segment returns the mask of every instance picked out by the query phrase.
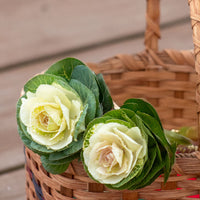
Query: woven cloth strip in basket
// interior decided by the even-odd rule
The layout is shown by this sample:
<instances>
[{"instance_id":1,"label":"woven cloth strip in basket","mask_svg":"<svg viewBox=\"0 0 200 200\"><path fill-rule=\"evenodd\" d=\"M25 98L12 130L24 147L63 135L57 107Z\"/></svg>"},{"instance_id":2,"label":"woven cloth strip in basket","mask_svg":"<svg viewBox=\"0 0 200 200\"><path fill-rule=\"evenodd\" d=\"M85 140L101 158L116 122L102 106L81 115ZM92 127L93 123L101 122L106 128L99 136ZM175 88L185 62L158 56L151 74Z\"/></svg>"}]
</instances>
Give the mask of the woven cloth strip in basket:
<instances>
[{"instance_id":1,"label":"woven cloth strip in basket","mask_svg":"<svg viewBox=\"0 0 200 200\"><path fill-rule=\"evenodd\" d=\"M184 51L168 50L158 51L158 40L160 36L159 20L160 14L160 0L148 0L147 3L145 43L145 51L134 55L128 55L120 54L99 63L88 63L89 67L97 73L102 73L109 88L112 96L115 102L120 106L127 98L143 98L151 102L158 112L165 129L177 129L183 126L193 126L197 125L199 130L199 115L200 107L199 82L200 78L195 71L195 66L198 74L200 74L200 0L189 0L193 32L194 47L194 51ZM186 200L193 196L194 199L199 199L200 189L200 151L177 154L176 161L170 176L166 184L164 184L163 177L159 177L151 185L139 190L131 191L124 190L122 191L113 191L100 184L95 182L89 178L83 168L82 164L77 160L73 161L65 173L58 175L54 175L46 172L42 166L39 156L26 148L25 152L26 158L26 184L27 200L71 200L75 199L80 200L103 200L107 199L118 200L134 200L141 199L148 200L179 199Z\"/></svg>"}]
</instances>

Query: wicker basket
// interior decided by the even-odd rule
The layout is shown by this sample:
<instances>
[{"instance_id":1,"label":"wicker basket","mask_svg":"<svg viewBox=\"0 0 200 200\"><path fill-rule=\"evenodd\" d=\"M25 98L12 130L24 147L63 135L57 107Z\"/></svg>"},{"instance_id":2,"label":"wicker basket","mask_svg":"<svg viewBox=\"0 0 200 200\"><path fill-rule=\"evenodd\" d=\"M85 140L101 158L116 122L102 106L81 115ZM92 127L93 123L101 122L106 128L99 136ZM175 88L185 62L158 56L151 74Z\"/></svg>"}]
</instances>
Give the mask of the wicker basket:
<instances>
[{"instance_id":1,"label":"wicker basket","mask_svg":"<svg viewBox=\"0 0 200 200\"><path fill-rule=\"evenodd\" d=\"M159 0L147 0L147 25L145 37L145 51L136 55L118 55L102 62L97 64L91 63L88 64L94 71L102 73L110 89L113 98L116 103L120 105L126 98L144 98L152 103L158 112L163 124L166 129L177 128L187 125L191 126L196 125L199 120L199 109L195 100L195 96L197 96L197 102L200 103L199 90L195 91L197 79L199 80L195 70L200 73L200 0L189 0L191 11L191 15L195 48L196 64L195 61L193 51L182 51L168 50L158 51L158 40L160 36L159 29ZM70 200L74 199L83 200L103 200L107 199L118 200L130 200L143 199L147 200L180 199L184 200L192 198L188 196L200 194L200 152L198 151L191 153L177 154L175 163L167 184L162 183L164 178L160 177L152 184L142 189L133 191L117 191L111 190L100 184L96 183L88 177L83 168L82 164L78 160L73 161L65 173L58 175L50 174L44 170L41 164L39 156L26 148L25 152L26 158L26 184L27 200ZM195 200L200 198L196 196Z\"/></svg>"}]
</instances>

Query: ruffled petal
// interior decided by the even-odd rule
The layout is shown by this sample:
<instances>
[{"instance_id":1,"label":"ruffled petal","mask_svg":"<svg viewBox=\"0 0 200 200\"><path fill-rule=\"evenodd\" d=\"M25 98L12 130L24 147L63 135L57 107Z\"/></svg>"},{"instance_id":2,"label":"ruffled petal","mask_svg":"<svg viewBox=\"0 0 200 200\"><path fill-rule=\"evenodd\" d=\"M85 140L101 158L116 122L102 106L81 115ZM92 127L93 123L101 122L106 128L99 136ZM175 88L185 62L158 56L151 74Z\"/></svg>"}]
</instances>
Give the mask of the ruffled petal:
<instances>
[{"instance_id":1,"label":"ruffled petal","mask_svg":"<svg viewBox=\"0 0 200 200\"><path fill-rule=\"evenodd\" d=\"M33 140L34 141L39 144L47 146L50 145L52 145L61 140L64 138L64 133L59 134L59 137L55 138L58 140L51 140L51 138L56 134L54 133L46 133L46 134L41 132L38 130L32 127L28 127L27 130L28 132L31 136Z\"/></svg>"},{"instance_id":2,"label":"ruffled petal","mask_svg":"<svg viewBox=\"0 0 200 200\"><path fill-rule=\"evenodd\" d=\"M62 103L59 97L57 96L54 97L54 98L57 104L59 104L59 106L60 106L64 117L67 125L67 128L69 131L70 127L70 119L69 115L70 111L69 111L68 107L67 107L63 104Z\"/></svg>"},{"instance_id":3,"label":"ruffled petal","mask_svg":"<svg viewBox=\"0 0 200 200\"><path fill-rule=\"evenodd\" d=\"M76 122L78 118L79 119L83 109L82 105L79 101L75 100L72 100L72 103L70 111L70 118L76 120Z\"/></svg>"},{"instance_id":4,"label":"ruffled petal","mask_svg":"<svg viewBox=\"0 0 200 200\"><path fill-rule=\"evenodd\" d=\"M54 150L59 150L65 147L70 144L73 140L73 137L70 135L67 136L67 134L65 134L64 138L55 144L53 145L49 145L48 147Z\"/></svg>"},{"instance_id":5,"label":"ruffled petal","mask_svg":"<svg viewBox=\"0 0 200 200\"><path fill-rule=\"evenodd\" d=\"M126 135L127 135L133 139L135 141L142 146L142 149L139 155L139 158L142 158L146 155L147 151L147 142L142 136L140 129L137 127L133 127L129 129L126 133Z\"/></svg>"},{"instance_id":6,"label":"ruffled petal","mask_svg":"<svg viewBox=\"0 0 200 200\"><path fill-rule=\"evenodd\" d=\"M118 147L114 142L112 145L112 151L116 160L119 164L120 168L122 166L123 158L123 150Z\"/></svg>"},{"instance_id":7,"label":"ruffled petal","mask_svg":"<svg viewBox=\"0 0 200 200\"><path fill-rule=\"evenodd\" d=\"M66 89L59 85L55 83L53 83L52 86L53 86L59 90L61 92L65 94L66 97L67 95L67 97L70 101L75 100L77 100L81 102L80 98L76 92L71 90L73 89L72 88L71 89L69 85L69 90Z\"/></svg>"},{"instance_id":8,"label":"ruffled petal","mask_svg":"<svg viewBox=\"0 0 200 200\"><path fill-rule=\"evenodd\" d=\"M22 122L25 126L30 126L31 120L31 112L33 111L34 107L41 105L42 101L40 98L38 98L34 97L30 99L22 98L22 104L20 110L20 118Z\"/></svg>"},{"instance_id":9,"label":"ruffled petal","mask_svg":"<svg viewBox=\"0 0 200 200\"><path fill-rule=\"evenodd\" d=\"M61 101L63 105L64 104L69 110L71 107L71 103L70 101L65 94L65 93L58 89L54 86L53 85L41 84L37 89L35 94L36 94L37 97L41 98L45 101L50 102L55 102L55 98L53 97L57 96Z\"/></svg>"}]
</instances>

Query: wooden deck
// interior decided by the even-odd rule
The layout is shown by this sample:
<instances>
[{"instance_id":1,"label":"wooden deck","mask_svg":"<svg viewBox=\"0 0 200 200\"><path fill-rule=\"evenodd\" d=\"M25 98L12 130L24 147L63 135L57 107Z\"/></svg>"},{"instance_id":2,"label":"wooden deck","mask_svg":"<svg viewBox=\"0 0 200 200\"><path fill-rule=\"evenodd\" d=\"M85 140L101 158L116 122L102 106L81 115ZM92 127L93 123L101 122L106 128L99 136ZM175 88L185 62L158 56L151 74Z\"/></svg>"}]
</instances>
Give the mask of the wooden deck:
<instances>
[{"instance_id":1,"label":"wooden deck","mask_svg":"<svg viewBox=\"0 0 200 200\"><path fill-rule=\"evenodd\" d=\"M4 0L0 0L0 25L1 29L0 34L0 90L1 94L0 103L0 122L1 126L0 133L0 199L5 200L25 200L25 190L24 165L23 145L18 136L15 115L15 108L17 100L20 94L20 90L28 79L35 74L45 69L50 65L59 59L71 56L79 59L85 62L97 62L119 53L126 53L130 54L138 52L144 49L143 42L143 38L145 26L145 0L110 0L104 1L80 0L74 1L22 0L8 1ZM162 0L161 7L161 28L162 39L160 42L160 48L193 49L191 28L189 16L189 9L186 1Z\"/></svg>"}]
</instances>

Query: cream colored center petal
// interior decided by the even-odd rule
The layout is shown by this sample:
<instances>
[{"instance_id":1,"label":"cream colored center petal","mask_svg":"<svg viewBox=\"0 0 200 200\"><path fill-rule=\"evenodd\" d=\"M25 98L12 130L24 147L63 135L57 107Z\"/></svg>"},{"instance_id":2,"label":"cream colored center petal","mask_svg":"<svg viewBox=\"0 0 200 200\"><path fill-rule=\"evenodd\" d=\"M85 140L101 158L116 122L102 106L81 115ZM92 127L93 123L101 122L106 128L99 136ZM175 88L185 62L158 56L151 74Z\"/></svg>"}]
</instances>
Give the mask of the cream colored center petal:
<instances>
[{"instance_id":1,"label":"cream colored center petal","mask_svg":"<svg viewBox=\"0 0 200 200\"><path fill-rule=\"evenodd\" d=\"M97 153L98 151L100 155L99 158L99 164L104 167L107 168L113 166L115 164L117 164L116 160L112 151L112 146L110 145L106 145L105 147L98 149Z\"/></svg>"},{"instance_id":2,"label":"cream colored center petal","mask_svg":"<svg viewBox=\"0 0 200 200\"><path fill-rule=\"evenodd\" d=\"M100 153L99 160L99 164L103 166L104 167L110 167L112 163L115 159L113 154L112 151L112 147L109 145L106 146L102 148L97 151L98 152Z\"/></svg>"},{"instance_id":3,"label":"cream colored center petal","mask_svg":"<svg viewBox=\"0 0 200 200\"><path fill-rule=\"evenodd\" d=\"M120 168L122 166L123 154L123 150L118 147L114 142L112 145L107 145L98 149L97 152L99 152L99 164L101 167L100 166L99 171L101 174L102 169L100 169L102 167L105 168L103 171L107 170L109 172L118 164ZM97 170L98 172L98 169Z\"/></svg>"},{"instance_id":4,"label":"cream colored center petal","mask_svg":"<svg viewBox=\"0 0 200 200\"><path fill-rule=\"evenodd\" d=\"M48 115L50 119L51 119L59 126L61 124L61 120L63 116L62 111L60 108L55 108L51 106L47 106L49 105L45 106L44 105L44 109Z\"/></svg>"},{"instance_id":5,"label":"cream colored center petal","mask_svg":"<svg viewBox=\"0 0 200 200\"><path fill-rule=\"evenodd\" d=\"M33 140L40 144L44 145L48 145L50 148L50 145L53 145L57 143L61 140L65 138L64 132L66 128L66 123L64 118L61 119L61 122L59 127L44 110L36 116L37 117L32 119L33 123L34 124L30 127L28 127L28 131L31 136L32 136Z\"/></svg>"},{"instance_id":6,"label":"cream colored center petal","mask_svg":"<svg viewBox=\"0 0 200 200\"><path fill-rule=\"evenodd\" d=\"M31 114L31 126L36 128L40 130L41 131L45 132L49 132L49 133L57 131L59 128L60 127L62 114L60 110L56 108L49 106L45 106L45 105L43 106L39 106L34 109ZM55 117L55 118L52 117L56 116Z\"/></svg>"},{"instance_id":7,"label":"cream colored center petal","mask_svg":"<svg viewBox=\"0 0 200 200\"><path fill-rule=\"evenodd\" d=\"M37 118L36 118L38 122L38 125L42 126L45 130L46 129L47 132L48 130L48 129L50 118L48 115L45 111L41 112L40 112Z\"/></svg>"}]
</instances>

